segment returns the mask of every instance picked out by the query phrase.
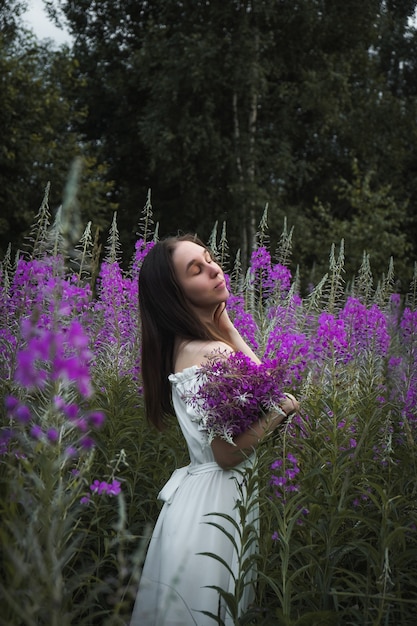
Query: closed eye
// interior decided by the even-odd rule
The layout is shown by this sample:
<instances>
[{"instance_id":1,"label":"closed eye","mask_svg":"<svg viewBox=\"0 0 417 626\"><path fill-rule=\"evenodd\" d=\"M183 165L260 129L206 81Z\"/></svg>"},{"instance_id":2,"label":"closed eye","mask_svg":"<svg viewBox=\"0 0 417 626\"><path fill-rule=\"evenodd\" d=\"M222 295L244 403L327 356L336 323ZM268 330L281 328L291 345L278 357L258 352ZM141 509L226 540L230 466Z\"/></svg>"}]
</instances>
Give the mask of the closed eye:
<instances>
[{"instance_id":1,"label":"closed eye","mask_svg":"<svg viewBox=\"0 0 417 626\"><path fill-rule=\"evenodd\" d=\"M190 275L195 276L201 273L204 264L195 259L194 259L187 264L186 271L187 271L191 270L192 274ZM204 255L204 259L205 263L210 264L213 262L213 259L208 251L205 251Z\"/></svg>"}]
</instances>

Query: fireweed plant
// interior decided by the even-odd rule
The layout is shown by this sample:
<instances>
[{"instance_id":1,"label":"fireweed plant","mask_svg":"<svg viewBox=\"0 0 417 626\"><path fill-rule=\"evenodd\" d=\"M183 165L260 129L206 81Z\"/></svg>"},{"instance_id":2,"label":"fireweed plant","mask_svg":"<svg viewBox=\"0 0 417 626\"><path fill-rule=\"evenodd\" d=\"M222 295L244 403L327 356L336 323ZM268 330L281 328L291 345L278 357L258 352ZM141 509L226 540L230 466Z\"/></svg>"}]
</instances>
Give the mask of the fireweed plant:
<instances>
[{"instance_id":1,"label":"fireweed plant","mask_svg":"<svg viewBox=\"0 0 417 626\"><path fill-rule=\"evenodd\" d=\"M207 364L200 367L197 376L197 389L194 394L187 396L185 400L189 406L196 408L201 417L199 421L200 426L208 432L208 444L216 437L220 437L233 444L233 437L250 428L259 418L262 413L266 414L270 411L280 411L279 403L284 397L284 391L293 381L288 380L287 370L280 360L264 360L260 365L256 364L248 357L242 353L238 353L227 356L219 352L210 356Z\"/></svg>"},{"instance_id":2,"label":"fireweed plant","mask_svg":"<svg viewBox=\"0 0 417 626\"><path fill-rule=\"evenodd\" d=\"M18 260L12 281L3 292L3 326L1 330L3 422L0 437L2 492L2 527L0 532L3 558L1 590L4 623L31 623L33 613L37 623L83 623L87 615L89 621L98 611L94 597L100 588L89 589L88 582L94 579L98 563L83 563L82 552L88 550L93 523L82 524L81 520L92 516L83 510L88 505L98 515L104 499L120 494L122 484L116 477L117 467L113 467L98 478L94 474L95 439L105 422L105 413L97 408L90 371L94 358L90 348L97 335L91 324L95 314L89 285L80 285L73 274L66 275L62 258L47 257L30 261ZM79 598L89 598L88 610L79 602ZM73 568L80 565L81 569L74 575Z\"/></svg>"},{"instance_id":3,"label":"fireweed plant","mask_svg":"<svg viewBox=\"0 0 417 626\"><path fill-rule=\"evenodd\" d=\"M357 278L347 287L343 280L343 253L336 259L332 247L328 274L304 296L288 266L292 235L285 232L275 255L270 254L263 229L246 272L237 264L226 276L231 293L227 308L240 332L263 359L263 366L255 368L241 355L215 361L214 366L200 369L206 383L205 396L191 399L196 405L206 404L209 432L227 437L238 431L233 412L240 416L240 427L277 401L285 390L301 399L301 410L258 448L256 467L245 476L249 498L238 503L242 522L242 546L258 541L256 601L244 617L238 618L238 602L250 564L242 551L235 593L225 598L234 624L284 625L311 624L412 625L417 607L417 495L416 464L417 411L417 273L406 297L394 293L391 267L375 288L366 256ZM32 255L20 255L13 263L9 252L1 265L0 288L1 466L1 624L126 624L129 619L147 540L158 513L156 494L174 469L187 462L183 441L174 422L164 435L151 434L143 416L140 379L140 333L137 282L142 260L155 240L149 202L129 269L122 269L115 221L102 262L88 274L83 258L74 267L65 255L69 247L38 241ZM254 502L260 505L259 525L247 522ZM222 526L220 515L207 521ZM85 255L95 258L85 243ZM210 242L215 248L216 232Z\"/></svg>"}]
</instances>

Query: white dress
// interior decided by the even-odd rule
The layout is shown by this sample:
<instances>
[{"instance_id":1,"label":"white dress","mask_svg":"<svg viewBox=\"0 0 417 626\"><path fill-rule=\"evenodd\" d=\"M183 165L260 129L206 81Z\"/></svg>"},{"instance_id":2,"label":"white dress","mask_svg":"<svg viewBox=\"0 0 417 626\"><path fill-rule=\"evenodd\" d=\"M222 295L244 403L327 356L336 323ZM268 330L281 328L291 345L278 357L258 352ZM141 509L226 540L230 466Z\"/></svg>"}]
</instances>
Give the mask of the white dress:
<instances>
[{"instance_id":1,"label":"white dress","mask_svg":"<svg viewBox=\"0 0 417 626\"><path fill-rule=\"evenodd\" d=\"M238 555L231 540L218 528L208 522L219 524L239 542L238 532L229 521L213 513L224 513L239 522L239 512L235 507L236 502L242 500L242 494L237 483L243 484L242 472L222 470L215 461L211 448L207 443L207 435L198 424L198 414L184 401L184 394L194 393L198 386L197 367L193 366L169 377L171 382L174 408L189 450L191 464L175 471L158 496L164 503L155 526L145 561L130 625L135 626L212 626L218 622L201 612L206 611L215 615L219 614L226 624L234 624L217 590L208 588L214 586L233 594L235 590L233 577L222 563L203 552L216 554L227 562L234 575L238 575ZM240 614L244 611L253 599L253 583L256 574L253 569L245 578L246 586L240 604ZM248 521L257 529L258 509L252 504ZM255 540L245 557L257 548ZM236 468L242 470L252 459Z\"/></svg>"}]
</instances>

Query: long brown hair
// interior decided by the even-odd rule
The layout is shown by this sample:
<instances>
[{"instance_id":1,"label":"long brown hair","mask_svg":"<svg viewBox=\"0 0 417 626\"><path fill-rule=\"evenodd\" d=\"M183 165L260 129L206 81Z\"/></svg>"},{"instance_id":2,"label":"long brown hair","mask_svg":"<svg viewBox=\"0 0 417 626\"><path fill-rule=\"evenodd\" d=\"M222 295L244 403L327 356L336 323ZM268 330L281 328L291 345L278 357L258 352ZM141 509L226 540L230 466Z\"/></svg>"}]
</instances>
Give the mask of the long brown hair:
<instances>
[{"instance_id":1,"label":"long brown hair","mask_svg":"<svg viewBox=\"0 0 417 626\"><path fill-rule=\"evenodd\" d=\"M192 310L176 277L172 256L177 244L182 241L191 241L207 249L207 246L196 236L188 234L167 238L157 242L144 259L139 275L139 306L142 334L141 368L146 418L160 431L166 426L166 418L174 413L172 404L170 384L168 378L169 374L173 372L174 344L176 336L188 340L217 340L221 338L214 327L203 324Z\"/></svg>"}]
</instances>

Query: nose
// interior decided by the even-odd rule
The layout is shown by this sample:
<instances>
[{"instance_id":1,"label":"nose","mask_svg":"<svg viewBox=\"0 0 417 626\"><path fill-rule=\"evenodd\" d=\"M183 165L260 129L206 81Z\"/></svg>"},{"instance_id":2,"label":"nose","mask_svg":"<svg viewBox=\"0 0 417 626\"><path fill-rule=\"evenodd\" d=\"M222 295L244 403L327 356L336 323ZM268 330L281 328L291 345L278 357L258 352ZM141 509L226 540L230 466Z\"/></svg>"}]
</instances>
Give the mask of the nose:
<instances>
[{"instance_id":1,"label":"nose","mask_svg":"<svg viewBox=\"0 0 417 626\"><path fill-rule=\"evenodd\" d=\"M210 273L211 276L215 277L219 274L221 273L221 269L219 265L216 263L212 261L209 265Z\"/></svg>"}]
</instances>

